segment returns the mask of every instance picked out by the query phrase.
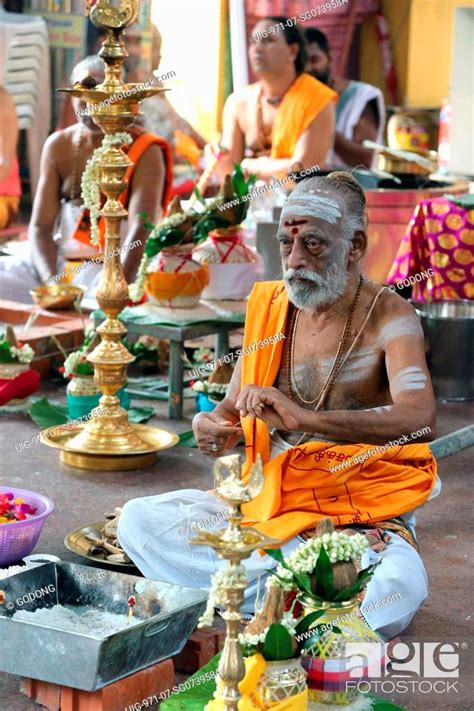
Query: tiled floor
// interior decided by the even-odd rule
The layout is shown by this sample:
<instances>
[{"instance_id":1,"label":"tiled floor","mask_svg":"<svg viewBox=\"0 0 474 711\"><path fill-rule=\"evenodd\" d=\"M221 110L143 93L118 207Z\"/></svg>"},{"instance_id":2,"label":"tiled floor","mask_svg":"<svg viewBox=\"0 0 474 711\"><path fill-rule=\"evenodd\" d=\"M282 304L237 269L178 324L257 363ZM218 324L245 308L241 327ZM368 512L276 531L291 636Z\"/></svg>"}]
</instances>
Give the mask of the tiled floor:
<instances>
[{"instance_id":1,"label":"tiled floor","mask_svg":"<svg viewBox=\"0 0 474 711\"><path fill-rule=\"evenodd\" d=\"M457 685L458 693L441 694L420 692L400 695L386 694L409 711L436 709L468 711L473 709L472 666L468 672L469 654L472 663L473 636L470 604L474 580L473 567L469 567L468 556L472 551L473 530L471 501L473 448L446 459L440 463L439 472L443 482L442 494L419 512L418 520L418 537L430 580L430 597L405 635L405 639L414 640L468 644L468 649L460 649L461 670ZM14 445L37 434L37 429L25 414L0 418L1 486L17 486L42 492L54 500L56 508L46 525L36 551L56 554L65 560L84 562L64 548L63 542L65 535L74 528L101 518L104 513L134 497L154 494L178 488L209 488L212 481L210 461L196 450L178 447L164 452L155 468L135 472L107 473L77 470L59 463L58 452L39 444L18 454ZM28 711L41 708L20 694L18 677L0 674L0 711ZM439 436L474 422L474 403L466 404L439 404ZM187 422L177 423L157 416L152 423L159 427L182 430L189 428L192 405L191 400L186 404ZM164 403L156 403L157 411L165 412Z\"/></svg>"}]
</instances>

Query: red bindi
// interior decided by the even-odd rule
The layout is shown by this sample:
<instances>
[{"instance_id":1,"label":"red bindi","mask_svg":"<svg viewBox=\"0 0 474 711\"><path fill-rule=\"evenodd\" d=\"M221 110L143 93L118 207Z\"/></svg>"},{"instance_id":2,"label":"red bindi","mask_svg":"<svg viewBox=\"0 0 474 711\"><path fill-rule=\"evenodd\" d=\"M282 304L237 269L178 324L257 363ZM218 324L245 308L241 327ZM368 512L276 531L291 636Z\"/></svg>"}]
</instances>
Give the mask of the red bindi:
<instances>
[{"instance_id":1,"label":"red bindi","mask_svg":"<svg viewBox=\"0 0 474 711\"><path fill-rule=\"evenodd\" d=\"M293 235L297 235L299 231L299 228L297 227L293 227L291 230L291 234Z\"/></svg>"}]
</instances>

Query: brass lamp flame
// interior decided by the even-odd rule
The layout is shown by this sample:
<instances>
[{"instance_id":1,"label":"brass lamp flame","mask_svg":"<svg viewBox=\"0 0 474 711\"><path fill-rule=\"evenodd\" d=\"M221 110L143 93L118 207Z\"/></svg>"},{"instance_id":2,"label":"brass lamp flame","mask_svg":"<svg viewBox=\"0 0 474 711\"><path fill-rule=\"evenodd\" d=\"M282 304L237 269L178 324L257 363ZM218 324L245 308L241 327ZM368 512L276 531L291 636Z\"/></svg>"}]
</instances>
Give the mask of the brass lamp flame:
<instances>
[{"instance_id":1,"label":"brass lamp flame","mask_svg":"<svg viewBox=\"0 0 474 711\"><path fill-rule=\"evenodd\" d=\"M202 531L189 542L198 545L210 545L219 557L228 561L228 569L230 573L239 569L242 561L250 556L254 550L280 544L277 540L267 537L255 529L248 527L242 528L243 515L241 509L243 503L248 503L262 491L264 481L262 461L260 455L252 466L247 484L242 481L241 462L241 455L231 455L217 459L214 466L215 493L229 504L228 527L220 531L210 532ZM226 607L222 615L226 625L225 641L217 673L223 683L222 697L225 711L237 711L241 696L238 686L245 674L245 667L238 637L239 629L242 620L240 609L244 600L245 586L241 584L229 585L221 584L222 597ZM225 468L230 472L229 476L224 477ZM228 579L236 579L236 574Z\"/></svg>"}]
</instances>

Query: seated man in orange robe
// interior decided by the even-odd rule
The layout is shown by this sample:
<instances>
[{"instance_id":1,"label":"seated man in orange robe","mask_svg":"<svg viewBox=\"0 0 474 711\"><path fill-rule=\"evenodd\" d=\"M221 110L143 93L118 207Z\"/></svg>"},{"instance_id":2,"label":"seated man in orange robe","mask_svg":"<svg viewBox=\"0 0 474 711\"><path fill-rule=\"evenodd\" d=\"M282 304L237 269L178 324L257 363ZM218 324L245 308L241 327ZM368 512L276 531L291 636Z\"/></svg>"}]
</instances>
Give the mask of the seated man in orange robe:
<instances>
[{"instance_id":1,"label":"seated man in orange robe","mask_svg":"<svg viewBox=\"0 0 474 711\"><path fill-rule=\"evenodd\" d=\"M29 291L42 283L58 283L64 280L68 264L76 261L73 283L85 287L88 296L93 298L102 266L91 261L99 258L100 252L91 245L88 216L82 209L81 178L87 163L93 153L101 144L104 136L102 131L87 114L86 103L72 99L79 121L68 128L53 133L46 142L42 152L40 178L34 200L28 238L24 255L0 258L0 297L23 302L31 302ZM125 150L133 163L127 172L128 187L120 198L128 210L128 219L122 221L122 262L126 279L129 283L134 280L143 252L148 232L139 213L146 212L150 221L157 222L169 198L172 165L169 146L165 140L138 127L128 129L134 141ZM104 81L104 64L99 57L91 56L82 61L72 70L72 83L86 81L93 85ZM104 233L102 218L98 225Z\"/></svg>"},{"instance_id":2,"label":"seated man in orange robe","mask_svg":"<svg viewBox=\"0 0 474 711\"><path fill-rule=\"evenodd\" d=\"M259 453L264 462L264 487L258 498L243 507L246 524L282 541L282 553L289 554L313 531L320 518L330 517L335 526L368 530L378 542L363 555L362 566L381 561L367 587L362 610L370 626L389 638L404 630L427 595L427 578L415 539L415 509L439 492L435 461L426 443L435 437L436 420L435 401L425 360L423 332L413 308L399 296L363 277L360 264L367 248L365 195L351 175L342 172L302 180L284 205L275 247L280 246L284 281L257 283L249 299L244 338L245 354L239 358L226 398L211 412L199 413L192 424L201 451L219 457L245 434L246 474ZM196 587L204 587L217 566L210 550L189 545L185 531L224 526L223 504L210 492L185 490L127 502L119 526L120 542L145 575ZM246 564L252 584L247 590L249 598L257 591L256 579L275 563L255 552Z\"/></svg>"},{"instance_id":3,"label":"seated man in orange robe","mask_svg":"<svg viewBox=\"0 0 474 711\"><path fill-rule=\"evenodd\" d=\"M294 169L306 169L316 166L323 168L334 141L336 92L308 74L304 72L306 56L303 36L297 27L281 27L287 22L285 17L269 17L259 21L254 28L249 39L249 58L251 67L258 81L230 95L224 107L222 145L228 151L220 160L217 170L221 178L232 169L234 163L243 161L244 169L262 179L285 176Z\"/></svg>"}]
</instances>

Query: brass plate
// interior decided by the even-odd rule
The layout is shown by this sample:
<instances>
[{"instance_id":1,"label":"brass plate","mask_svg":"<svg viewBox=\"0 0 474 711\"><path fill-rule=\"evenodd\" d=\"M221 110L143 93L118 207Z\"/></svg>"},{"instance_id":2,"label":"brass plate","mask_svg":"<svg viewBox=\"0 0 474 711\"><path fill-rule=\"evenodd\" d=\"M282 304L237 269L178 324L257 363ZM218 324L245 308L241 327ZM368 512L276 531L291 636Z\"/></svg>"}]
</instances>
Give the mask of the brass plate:
<instances>
[{"instance_id":1,"label":"brass plate","mask_svg":"<svg viewBox=\"0 0 474 711\"><path fill-rule=\"evenodd\" d=\"M82 431L86 424L82 424L70 429L64 430L60 426L47 429L41 432L41 441L45 444L49 446L61 449L65 453L74 453L82 456L87 455L98 460L99 458L109 459L113 458L116 461L123 458L134 458L140 455L144 455L148 456L162 450L175 446L179 441L179 437L177 434L143 424L132 424L131 426L138 436L145 442L147 446L140 450L134 452L127 451L122 453L114 449L98 453L97 451L75 450L69 448L68 442Z\"/></svg>"},{"instance_id":2,"label":"brass plate","mask_svg":"<svg viewBox=\"0 0 474 711\"><path fill-rule=\"evenodd\" d=\"M132 563L119 563L106 560L97 556L91 555L87 552L90 542L85 539L85 535L95 530L100 530L105 524L105 520L80 527L70 532L64 539L64 545L72 552L91 561L96 562L110 566L117 566L134 570L136 570L136 566Z\"/></svg>"},{"instance_id":3,"label":"brass plate","mask_svg":"<svg viewBox=\"0 0 474 711\"><path fill-rule=\"evenodd\" d=\"M32 297L35 304L41 308L53 310L59 310L70 309L80 304L85 292L83 288L68 284L55 284L51 285L45 285L35 288L29 292Z\"/></svg>"},{"instance_id":4,"label":"brass plate","mask_svg":"<svg viewBox=\"0 0 474 711\"><path fill-rule=\"evenodd\" d=\"M157 455L155 451L150 454L124 455L107 456L94 454L81 454L64 450L61 451L60 460L64 463L70 466L81 469L107 471L129 471L146 468L154 465L157 461Z\"/></svg>"}]
</instances>

